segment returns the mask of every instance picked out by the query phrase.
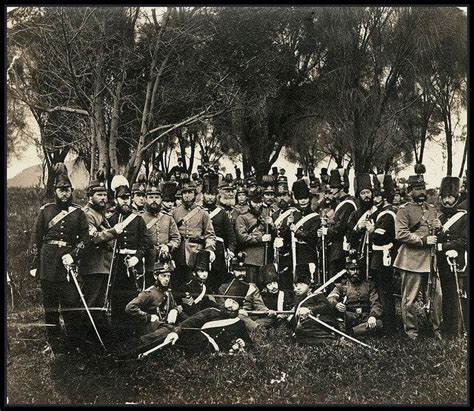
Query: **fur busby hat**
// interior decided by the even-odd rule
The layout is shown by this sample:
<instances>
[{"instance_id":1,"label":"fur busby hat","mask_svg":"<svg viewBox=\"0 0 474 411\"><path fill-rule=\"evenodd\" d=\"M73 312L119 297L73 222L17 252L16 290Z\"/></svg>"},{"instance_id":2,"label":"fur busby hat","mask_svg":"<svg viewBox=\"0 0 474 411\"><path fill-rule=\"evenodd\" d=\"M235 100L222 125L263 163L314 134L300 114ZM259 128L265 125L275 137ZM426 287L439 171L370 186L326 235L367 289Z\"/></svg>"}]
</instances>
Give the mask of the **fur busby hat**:
<instances>
[{"instance_id":1,"label":"fur busby hat","mask_svg":"<svg viewBox=\"0 0 474 411\"><path fill-rule=\"evenodd\" d=\"M246 269L245 259L247 255L245 252L240 252L233 258L232 258L230 266L231 266L231 271L234 271L239 269L243 270L247 270Z\"/></svg>"},{"instance_id":2,"label":"fur busby hat","mask_svg":"<svg viewBox=\"0 0 474 411\"><path fill-rule=\"evenodd\" d=\"M461 180L457 177L447 176L442 179L440 187L440 192L439 194L441 198L448 196L452 196L457 198L460 194Z\"/></svg>"},{"instance_id":3,"label":"fur busby hat","mask_svg":"<svg viewBox=\"0 0 474 411\"><path fill-rule=\"evenodd\" d=\"M334 169L330 171L329 182L330 188L348 189L349 187L349 180L348 173L347 169L341 168L337 168L339 169Z\"/></svg>"},{"instance_id":4,"label":"fur busby hat","mask_svg":"<svg viewBox=\"0 0 474 411\"><path fill-rule=\"evenodd\" d=\"M194 267L194 271L209 271L210 269L210 255L209 251L201 250L199 250L195 257Z\"/></svg>"},{"instance_id":5,"label":"fur busby hat","mask_svg":"<svg viewBox=\"0 0 474 411\"><path fill-rule=\"evenodd\" d=\"M298 167L297 170L296 176L299 180L300 179L304 176L303 169L303 168Z\"/></svg>"},{"instance_id":6,"label":"fur busby hat","mask_svg":"<svg viewBox=\"0 0 474 411\"><path fill-rule=\"evenodd\" d=\"M54 186L56 188L68 188L66 187L72 188L72 185L70 180L68 176L68 172L67 168L64 163L57 163L56 165L55 163L53 170L55 175Z\"/></svg>"},{"instance_id":7,"label":"fur busby hat","mask_svg":"<svg viewBox=\"0 0 474 411\"><path fill-rule=\"evenodd\" d=\"M278 275L274 264L269 264L262 267L261 271L263 279L263 284L265 285L272 282L278 282Z\"/></svg>"},{"instance_id":8,"label":"fur busby hat","mask_svg":"<svg viewBox=\"0 0 474 411\"><path fill-rule=\"evenodd\" d=\"M161 188L162 197L163 201L170 201L174 202L175 200L175 196L178 189L178 184L175 182L163 182Z\"/></svg>"},{"instance_id":9,"label":"fur busby hat","mask_svg":"<svg viewBox=\"0 0 474 411\"><path fill-rule=\"evenodd\" d=\"M123 195L130 195L130 192L129 183L125 176L120 175L116 175L112 178L111 185L111 189L114 193L114 198L120 197Z\"/></svg>"},{"instance_id":10,"label":"fur busby hat","mask_svg":"<svg viewBox=\"0 0 474 411\"><path fill-rule=\"evenodd\" d=\"M373 174L365 173L359 173L355 175L354 182L354 189L357 196L362 190L367 189L371 190L372 192L374 189L374 181L373 181L375 176Z\"/></svg>"},{"instance_id":11,"label":"fur busby hat","mask_svg":"<svg viewBox=\"0 0 474 411\"><path fill-rule=\"evenodd\" d=\"M296 265L295 274L295 278L294 282L295 284L299 283L310 284L311 282L311 273L310 268L308 263L303 263L305 264L298 264Z\"/></svg>"},{"instance_id":12,"label":"fur busby hat","mask_svg":"<svg viewBox=\"0 0 474 411\"><path fill-rule=\"evenodd\" d=\"M90 181L90 182L87 189L89 197L90 195L91 197L94 193L103 192L107 192L107 188L105 183L106 179L105 170L102 169L97 171L96 175L96 179Z\"/></svg>"},{"instance_id":13,"label":"fur busby hat","mask_svg":"<svg viewBox=\"0 0 474 411\"><path fill-rule=\"evenodd\" d=\"M147 182L145 173L140 173L137 178L136 182L132 185L131 193L132 195L137 194L146 194L146 186Z\"/></svg>"},{"instance_id":14,"label":"fur busby hat","mask_svg":"<svg viewBox=\"0 0 474 411\"><path fill-rule=\"evenodd\" d=\"M321 168L320 175L320 179L323 185L324 184L329 184L329 181L330 177L329 177L327 168Z\"/></svg>"},{"instance_id":15,"label":"fur busby hat","mask_svg":"<svg viewBox=\"0 0 474 411\"><path fill-rule=\"evenodd\" d=\"M310 193L309 188L307 184L304 180L298 180L293 183L292 187L292 191L294 196L297 200L310 197Z\"/></svg>"},{"instance_id":16,"label":"fur busby hat","mask_svg":"<svg viewBox=\"0 0 474 411\"><path fill-rule=\"evenodd\" d=\"M217 195L218 193L219 179L219 175L215 173L207 173L203 175L203 193Z\"/></svg>"},{"instance_id":17,"label":"fur busby hat","mask_svg":"<svg viewBox=\"0 0 474 411\"><path fill-rule=\"evenodd\" d=\"M251 190L249 190L248 195L249 200L256 202L261 202L263 199L263 191L262 187L257 186L255 189Z\"/></svg>"},{"instance_id":18,"label":"fur busby hat","mask_svg":"<svg viewBox=\"0 0 474 411\"><path fill-rule=\"evenodd\" d=\"M409 190L415 187L426 187L426 183L425 183L423 175L426 171L425 165L418 163L414 167L416 175L410 175L408 178L407 182L408 188Z\"/></svg>"}]
</instances>

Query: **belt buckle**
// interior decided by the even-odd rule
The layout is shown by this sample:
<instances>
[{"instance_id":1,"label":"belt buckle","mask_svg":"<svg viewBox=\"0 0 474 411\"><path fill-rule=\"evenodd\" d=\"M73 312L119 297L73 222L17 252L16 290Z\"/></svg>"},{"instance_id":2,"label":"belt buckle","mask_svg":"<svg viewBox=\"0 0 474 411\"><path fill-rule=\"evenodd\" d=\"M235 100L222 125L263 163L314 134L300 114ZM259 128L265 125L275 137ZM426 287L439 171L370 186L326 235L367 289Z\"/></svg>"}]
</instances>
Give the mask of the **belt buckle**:
<instances>
[{"instance_id":1,"label":"belt buckle","mask_svg":"<svg viewBox=\"0 0 474 411\"><path fill-rule=\"evenodd\" d=\"M356 308L356 313L358 314L362 314L362 308L358 307L360 308Z\"/></svg>"}]
</instances>

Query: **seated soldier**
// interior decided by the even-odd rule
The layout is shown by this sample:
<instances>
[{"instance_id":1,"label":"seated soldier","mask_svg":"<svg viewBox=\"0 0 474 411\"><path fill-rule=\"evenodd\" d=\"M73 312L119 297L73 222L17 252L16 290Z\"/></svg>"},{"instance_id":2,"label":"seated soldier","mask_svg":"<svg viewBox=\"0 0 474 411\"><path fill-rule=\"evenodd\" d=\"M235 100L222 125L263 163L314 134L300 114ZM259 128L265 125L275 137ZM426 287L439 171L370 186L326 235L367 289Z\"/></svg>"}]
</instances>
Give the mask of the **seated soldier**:
<instances>
[{"instance_id":1,"label":"seated soldier","mask_svg":"<svg viewBox=\"0 0 474 411\"><path fill-rule=\"evenodd\" d=\"M176 300L181 302L183 309L181 316L184 320L185 319L198 312L206 308L213 307L218 307L214 297L206 294L207 292L206 283L208 278L210 262L210 252L201 249L196 255L194 267L191 280L184 284L180 289L173 293Z\"/></svg>"},{"instance_id":2,"label":"seated soldier","mask_svg":"<svg viewBox=\"0 0 474 411\"><path fill-rule=\"evenodd\" d=\"M131 350L120 355L119 358L137 358L139 354L146 353L161 344L168 344L175 345L193 353L227 351L232 354L252 344L246 328L238 313L249 287L242 283L237 283L233 288L233 298L226 298L222 307L217 308L211 307L198 312L185 320L178 326L166 328L165 332L150 334L143 339L146 343L136 346Z\"/></svg>"},{"instance_id":3,"label":"seated soldier","mask_svg":"<svg viewBox=\"0 0 474 411\"><path fill-rule=\"evenodd\" d=\"M246 253L240 252L231 262L231 272L234 276L234 278L230 283L222 284L219 288L219 294L231 296L235 295L234 288L237 287L243 286L247 287L247 292L243 303L243 307L239 310L239 316L244 322L249 332L253 332L257 327L270 325L272 321L262 317L261 315L254 315L247 313L254 310L265 314L266 312L269 317L273 317L277 314L273 311L268 309L264 303L257 287L254 283L250 283L243 281L247 273L247 267L245 264ZM217 302L222 305L225 297L219 297Z\"/></svg>"},{"instance_id":4,"label":"seated soldier","mask_svg":"<svg viewBox=\"0 0 474 411\"><path fill-rule=\"evenodd\" d=\"M125 310L129 315L137 319L142 327L141 334L146 334L139 338L146 343L147 337L150 333L161 333L172 328L177 319L178 314L182 313L182 307L177 305L170 290L168 289L171 275L170 265L167 263L155 262L153 274L156 280L155 284L142 292L125 306Z\"/></svg>"},{"instance_id":5,"label":"seated soldier","mask_svg":"<svg viewBox=\"0 0 474 411\"><path fill-rule=\"evenodd\" d=\"M351 260L346 266L348 277L346 283L337 283L328 296L328 300L337 311L344 314L345 331L349 334L355 336L360 336L372 332L378 331L382 329L382 322L380 318L382 314L382 308L376 288L374 283L363 278L356 260Z\"/></svg>"},{"instance_id":6,"label":"seated soldier","mask_svg":"<svg viewBox=\"0 0 474 411\"><path fill-rule=\"evenodd\" d=\"M262 299L264 303L270 310L279 311L287 311L291 310L294 304L294 298L293 294L286 290L280 290L279 288L278 275L274 264L269 264L269 265L262 267L262 274L264 287L261 293ZM283 320L288 318L290 314L278 313L276 317L266 317L269 319L274 318L273 324L281 324ZM258 318L256 322L259 322Z\"/></svg>"},{"instance_id":7,"label":"seated soldier","mask_svg":"<svg viewBox=\"0 0 474 411\"><path fill-rule=\"evenodd\" d=\"M335 337L332 331L317 322L308 315L312 315L327 324L333 327L336 325L336 321L334 309L322 292L312 293L310 285L311 283L311 274L308 263L304 264L297 264L296 268L294 289L295 291L295 314L290 317L290 326L294 331L293 335L296 339L296 343L307 345L318 345L327 341L335 341Z\"/></svg>"}]
</instances>

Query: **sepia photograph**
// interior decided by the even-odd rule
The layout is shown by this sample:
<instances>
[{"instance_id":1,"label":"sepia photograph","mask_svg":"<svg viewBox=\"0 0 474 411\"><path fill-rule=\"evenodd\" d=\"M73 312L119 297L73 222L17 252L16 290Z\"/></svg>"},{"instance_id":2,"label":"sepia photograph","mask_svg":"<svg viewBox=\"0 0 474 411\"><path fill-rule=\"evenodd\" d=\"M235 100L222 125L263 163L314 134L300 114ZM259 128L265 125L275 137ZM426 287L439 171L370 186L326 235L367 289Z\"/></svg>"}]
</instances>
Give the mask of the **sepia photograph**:
<instances>
[{"instance_id":1,"label":"sepia photograph","mask_svg":"<svg viewBox=\"0 0 474 411\"><path fill-rule=\"evenodd\" d=\"M146 5L40 5L4 6L6 225L3 407L32 406L314 406L470 406L468 187L469 183L468 6L445 5Z\"/></svg>"}]
</instances>

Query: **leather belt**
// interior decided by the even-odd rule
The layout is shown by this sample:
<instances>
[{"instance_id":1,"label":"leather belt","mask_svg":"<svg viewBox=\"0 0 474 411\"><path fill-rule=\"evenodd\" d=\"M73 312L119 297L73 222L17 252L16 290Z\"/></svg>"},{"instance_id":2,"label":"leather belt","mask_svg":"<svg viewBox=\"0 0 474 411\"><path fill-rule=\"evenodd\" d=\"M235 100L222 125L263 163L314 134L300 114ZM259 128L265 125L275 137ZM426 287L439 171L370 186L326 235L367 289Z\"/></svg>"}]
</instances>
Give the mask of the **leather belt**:
<instances>
[{"instance_id":1,"label":"leather belt","mask_svg":"<svg viewBox=\"0 0 474 411\"><path fill-rule=\"evenodd\" d=\"M183 237L183 240L191 243L202 244L205 242L203 238L197 237Z\"/></svg>"},{"instance_id":2,"label":"leather belt","mask_svg":"<svg viewBox=\"0 0 474 411\"><path fill-rule=\"evenodd\" d=\"M120 254L129 255L133 255L137 253L137 250L127 249L122 249L118 250L119 255Z\"/></svg>"},{"instance_id":3,"label":"leather belt","mask_svg":"<svg viewBox=\"0 0 474 411\"><path fill-rule=\"evenodd\" d=\"M47 244L56 245L60 247L63 247L72 246L68 243L63 241L57 240L50 240L46 241Z\"/></svg>"}]
</instances>

